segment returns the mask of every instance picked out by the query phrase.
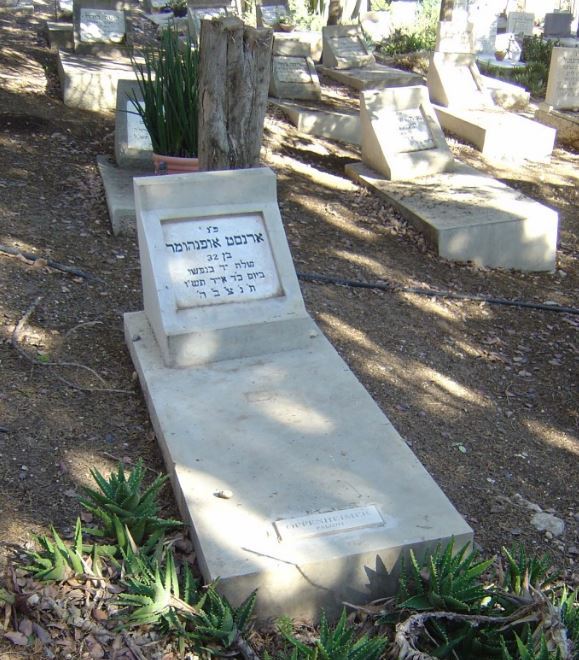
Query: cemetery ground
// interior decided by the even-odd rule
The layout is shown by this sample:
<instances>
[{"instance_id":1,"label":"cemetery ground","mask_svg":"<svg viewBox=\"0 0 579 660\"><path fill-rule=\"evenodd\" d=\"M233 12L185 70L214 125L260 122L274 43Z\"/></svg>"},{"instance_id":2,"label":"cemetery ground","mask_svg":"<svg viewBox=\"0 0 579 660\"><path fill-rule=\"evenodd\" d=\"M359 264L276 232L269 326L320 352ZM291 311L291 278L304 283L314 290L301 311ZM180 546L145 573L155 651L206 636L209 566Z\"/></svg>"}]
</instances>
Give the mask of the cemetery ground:
<instances>
[{"instance_id":1,"label":"cemetery ground","mask_svg":"<svg viewBox=\"0 0 579 660\"><path fill-rule=\"evenodd\" d=\"M273 111L266 120L263 159L278 175L280 208L297 271L363 283L380 282L380 290L301 281L302 291L311 315L475 532L476 541L487 556L521 541L531 554L549 553L570 584L579 584L579 503L577 373L579 315L483 302L476 296L578 307L577 236L579 217L577 210L578 154L556 147L551 163L508 168L486 163L475 150L451 138L453 154L560 212L557 271L533 275L445 262L386 203L344 178L343 166L359 158L359 151L300 134ZM142 308L137 239L112 235L95 156L113 153L114 117L69 109L60 100L55 62L41 33L42 6L35 17L0 16L0 244L23 253L16 256L0 251L2 333L0 351L0 564L2 570L52 524L65 536L71 535L82 487L90 484L90 468L110 471L121 461L130 466L142 457L150 475L165 470L123 336L122 314ZM540 508L553 527L539 529L530 521ZM164 493L164 515L178 515L168 487ZM0 646L1 657L18 657L12 646ZM51 266L54 262L79 269L80 273L68 273ZM435 292L473 295L473 299L451 299ZM178 541L184 553L194 560L188 540Z\"/></svg>"}]
</instances>

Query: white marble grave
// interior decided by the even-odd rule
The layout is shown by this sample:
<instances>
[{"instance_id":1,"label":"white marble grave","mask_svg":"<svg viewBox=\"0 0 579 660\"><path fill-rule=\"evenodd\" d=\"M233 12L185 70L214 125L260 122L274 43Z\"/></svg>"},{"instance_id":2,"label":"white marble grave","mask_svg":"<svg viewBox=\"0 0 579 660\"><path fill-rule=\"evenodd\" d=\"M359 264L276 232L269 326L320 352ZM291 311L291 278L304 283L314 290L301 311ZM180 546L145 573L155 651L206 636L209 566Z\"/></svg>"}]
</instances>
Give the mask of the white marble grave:
<instances>
[{"instance_id":1,"label":"white marble grave","mask_svg":"<svg viewBox=\"0 0 579 660\"><path fill-rule=\"evenodd\" d=\"M272 58L272 69L270 78L269 95L278 98L285 98L303 100L319 100L321 96L321 88L315 66L310 57L303 57L275 55Z\"/></svg>"},{"instance_id":2,"label":"white marble grave","mask_svg":"<svg viewBox=\"0 0 579 660\"><path fill-rule=\"evenodd\" d=\"M136 99L144 108L144 100L138 82L129 80L120 80L117 87L117 97L115 121L115 159L118 167L135 167L140 168L150 166L152 161L152 146L150 138L142 119L138 113L131 99Z\"/></svg>"},{"instance_id":3,"label":"white marble grave","mask_svg":"<svg viewBox=\"0 0 579 660\"><path fill-rule=\"evenodd\" d=\"M438 23L435 47L435 52L458 54L470 54L474 53L474 41L472 27L465 18L464 20L441 21Z\"/></svg>"},{"instance_id":4,"label":"white marble grave","mask_svg":"<svg viewBox=\"0 0 579 660\"><path fill-rule=\"evenodd\" d=\"M579 109L579 48L554 47L552 52L545 100L546 104L556 109Z\"/></svg>"},{"instance_id":5,"label":"white marble grave","mask_svg":"<svg viewBox=\"0 0 579 660\"><path fill-rule=\"evenodd\" d=\"M347 69L363 67L375 63L374 55L370 53L364 40L360 25L339 26L325 26L322 31L323 43L322 63L325 67L339 69Z\"/></svg>"},{"instance_id":6,"label":"white marble grave","mask_svg":"<svg viewBox=\"0 0 579 660\"><path fill-rule=\"evenodd\" d=\"M75 52L80 55L90 55L113 58L127 56L127 36L128 28L126 16L121 3L114 0L77 0L73 6L73 20Z\"/></svg>"},{"instance_id":7,"label":"white marble grave","mask_svg":"<svg viewBox=\"0 0 579 660\"><path fill-rule=\"evenodd\" d=\"M426 86L414 86L378 91L374 90L362 92L360 98L360 113L362 144L362 161L391 180L409 180L426 175L445 171L452 164L453 159L429 99Z\"/></svg>"},{"instance_id":8,"label":"white marble grave","mask_svg":"<svg viewBox=\"0 0 579 660\"><path fill-rule=\"evenodd\" d=\"M483 81L473 55L463 54L439 53L435 52L431 55L427 77L427 84L431 100L435 103L444 106L467 108L493 107L494 103Z\"/></svg>"},{"instance_id":9,"label":"white marble grave","mask_svg":"<svg viewBox=\"0 0 579 660\"><path fill-rule=\"evenodd\" d=\"M529 36L533 36L534 20L534 14L529 12L509 12L507 20L507 32L513 33L517 35Z\"/></svg>"},{"instance_id":10,"label":"white marble grave","mask_svg":"<svg viewBox=\"0 0 579 660\"><path fill-rule=\"evenodd\" d=\"M135 179L135 189L145 311L125 314L125 334L183 517L191 526L195 549L204 581L219 580L218 588L235 606L257 587L256 617L262 620L283 614L317 619L323 606L331 619L340 612L343 600L358 603L395 592L401 560L412 547L420 556L454 535L458 546L472 539L472 532L305 311L278 209L274 174L266 168ZM232 491L229 499L218 497L223 490Z\"/></svg>"}]
</instances>

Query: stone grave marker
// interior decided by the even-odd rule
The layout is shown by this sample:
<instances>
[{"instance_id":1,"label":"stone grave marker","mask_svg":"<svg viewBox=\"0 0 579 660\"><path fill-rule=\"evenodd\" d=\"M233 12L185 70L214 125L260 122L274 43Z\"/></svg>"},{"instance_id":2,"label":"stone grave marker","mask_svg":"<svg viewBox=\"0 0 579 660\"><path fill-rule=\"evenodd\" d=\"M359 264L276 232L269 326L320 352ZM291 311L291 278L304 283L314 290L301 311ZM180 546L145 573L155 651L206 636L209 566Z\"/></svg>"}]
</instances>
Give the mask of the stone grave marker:
<instances>
[{"instance_id":1,"label":"stone grave marker","mask_svg":"<svg viewBox=\"0 0 579 660\"><path fill-rule=\"evenodd\" d=\"M511 12L508 14L507 25L507 32L512 33L516 35L531 36L533 35L534 21L534 14L527 12Z\"/></svg>"},{"instance_id":2,"label":"stone grave marker","mask_svg":"<svg viewBox=\"0 0 579 660\"><path fill-rule=\"evenodd\" d=\"M563 38L571 36L571 24L574 16L570 13L549 13L545 14L544 25L544 37L559 37Z\"/></svg>"},{"instance_id":3,"label":"stone grave marker","mask_svg":"<svg viewBox=\"0 0 579 660\"><path fill-rule=\"evenodd\" d=\"M474 44L473 33L470 24L465 20L454 20L450 21L441 21L438 23L435 47L435 52L462 54L472 54L474 51Z\"/></svg>"},{"instance_id":4,"label":"stone grave marker","mask_svg":"<svg viewBox=\"0 0 579 660\"><path fill-rule=\"evenodd\" d=\"M564 109L575 110L579 109L579 49L571 47L554 47L551 57L545 103L556 109Z\"/></svg>"},{"instance_id":5,"label":"stone grave marker","mask_svg":"<svg viewBox=\"0 0 579 660\"><path fill-rule=\"evenodd\" d=\"M492 107L494 103L484 84L473 55L463 54L439 53L435 52L431 55L427 79L427 83L431 101L443 106L452 106L465 108L474 107Z\"/></svg>"},{"instance_id":6,"label":"stone grave marker","mask_svg":"<svg viewBox=\"0 0 579 660\"><path fill-rule=\"evenodd\" d=\"M189 31L194 43L198 43L200 38L201 24L201 19L211 19L216 17L229 15L229 10L227 6L223 5L218 6L212 5L214 6L189 6L187 16Z\"/></svg>"},{"instance_id":7,"label":"stone grave marker","mask_svg":"<svg viewBox=\"0 0 579 660\"><path fill-rule=\"evenodd\" d=\"M363 32L375 43L379 43L385 39L390 37L395 28L393 24L393 19L390 11L368 11L360 16L360 22Z\"/></svg>"},{"instance_id":8,"label":"stone grave marker","mask_svg":"<svg viewBox=\"0 0 579 660\"><path fill-rule=\"evenodd\" d=\"M319 100L321 96L321 89L315 66L311 58L279 55L272 55L272 70L270 80L269 94L274 97L304 100Z\"/></svg>"},{"instance_id":9,"label":"stone grave marker","mask_svg":"<svg viewBox=\"0 0 579 660\"><path fill-rule=\"evenodd\" d=\"M323 37L323 47L322 62L325 67L340 69L348 69L362 67L375 63L375 57L369 52L364 40L360 25L351 26L325 26L322 31Z\"/></svg>"},{"instance_id":10,"label":"stone grave marker","mask_svg":"<svg viewBox=\"0 0 579 660\"><path fill-rule=\"evenodd\" d=\"M458 547L472 539L472 532L306 312L277 206L275 174L266 168L135 179L135 193L145 312L125 314L125 337L141 382L182 514L189 524L204 580L219 580L218 589L236 606L258 587L257 619L286 615L317 618L322 606L331 620L340 613L343 601L367 602L378 589L383 596L396 590L401 561L412 548L420 557L453 536ZM218 496L222 490L232 491L228 500Z\"/></svg>"},{"instance_id":11,"label":"stone grave marker","mask_svg":"<svg viewBox=\"0 0 579 660\"><path fill-rule=\"evenodd\" d=\"M490 54L494 53L495 47L495 41L497 34L497 26L498 16L504 8L504 0L470 0L468 7L468 19L472 28L475 53L481 53Z\"/></svg>"},{"instance_id":12,"label":"stone grave marker","mask_svg":"<svg viewBox=\"0 0 579 660\"><path fill-rule=\"evenodd\" d=\"M134 94L139 102L144 106L143 98L137 81L120 80L117 87L117 98L115 128L115 159L118 166L122 168L137 168L150 167L152 162L152 146L150 138L142 120L130 99Z\"/></svg>"},{"instance_id":13,"label":"stone grave marker","mask_svg":"<svg viewBox=\"0 0 579 660\"><path fill-rule=\"evenodd\" d=\"M290 15L289 7L287 3L279 2L280 3L264 4L260 4L256 5L256 18L258 27L275 27L277 24L280 18Z\"/></svg>"},{"instance_id":14,"label":"stone grave marker","mask_svg":"<svg viewBox=\"0 0 579 660\"><path fill-rule=\"evenodd\" d=\"M362 92L360 98L360 113L362 144L362 161L391 180L411 180L419 177L444 171L452 165L453 160L445 139L433 109L428 98L428 91L424 85L389 89L380 91L372 90Z\"/></svg>"},{"instance_id":15,"label":"stone grave marker","mask_svg":"<svg viewBox=\"0 0 579 660\"><path fill-rule=\"evenodd\" d=\"M127 56L127 22L125 12L122 8L122 4L111 0L75 0L73 11L73 21L75 52L82 55L93 55L107 57Z\"/></svg>"}]
</instances>

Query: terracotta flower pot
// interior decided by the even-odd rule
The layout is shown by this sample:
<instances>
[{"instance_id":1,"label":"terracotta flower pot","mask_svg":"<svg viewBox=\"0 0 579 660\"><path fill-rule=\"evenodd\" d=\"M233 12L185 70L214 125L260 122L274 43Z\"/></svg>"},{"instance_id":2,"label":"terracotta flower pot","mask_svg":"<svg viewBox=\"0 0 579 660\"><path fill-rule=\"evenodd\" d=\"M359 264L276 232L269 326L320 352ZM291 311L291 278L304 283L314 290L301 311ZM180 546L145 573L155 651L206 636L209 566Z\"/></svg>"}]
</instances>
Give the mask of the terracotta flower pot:
<instances>
[{"instance_id":1,"label":"terracotta flower pot","mask_svg":"<svg viewBox=\"0 0 579 660\"><path fill-rule=\"evenodd\" d=\"M175 174L191 172L195 172L199 170L199 162L197 158L174 157L157 154L153 154L153 161L155 168L155 174ZM165 163L165 168L160 164Z\"/></svg>"}]
</instances>

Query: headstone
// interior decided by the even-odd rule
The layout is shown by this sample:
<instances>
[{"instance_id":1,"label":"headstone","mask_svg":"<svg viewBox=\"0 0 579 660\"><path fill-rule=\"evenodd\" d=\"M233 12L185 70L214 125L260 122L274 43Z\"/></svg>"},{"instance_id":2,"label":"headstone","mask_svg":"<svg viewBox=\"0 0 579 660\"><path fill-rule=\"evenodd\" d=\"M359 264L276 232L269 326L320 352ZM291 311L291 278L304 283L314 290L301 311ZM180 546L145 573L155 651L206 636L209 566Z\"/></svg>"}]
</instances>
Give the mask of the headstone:
<instances>
[{"instance_id":1,"label":"headstone","mask_svg":"<svg viewBox=\"0 0 579 660\"><path fill-rule=\"evenodd\" d=\"M550 64L547 88L545 100L547 104L556 109L579 109L579 49L576 48L554 47L552 52Z\"/></svg>"},{"instance_id":2,"label":"headstone","mask_svg":"<svg viewBox=\"0 0 579 660\"><path fill-rule=\"evenodd\" d=\"M290 33L275 32L273 41L272 52L273 55L279 55L297 57L310 57L314 62L318 62L321 58L322 54L322 33L298 31L295 30Z\"/></svg>"},{"instance_id":3,"label":"headstone","mask_svg":"<svg viewBox=\"0 0 579 660\"><path fill-rule=\"evenodd\" d=\"M370 11L363 14L360 18L360 24L365 35L374 43L379 43L391 36L394 29L391 13L388 11Z\"/></svg>"},{"instance_id":4,"label":"headstone","mask_svg":"<svg viewBox=\"0 0 579 660\"><path fill-rule=\"evenodd\" d=\"M322 62L325 67L340 69L348 69L360 67L376 63L373 54L369 52L364 40L360 25L353 26L325 26L322 31L323 37L323 47Z\"/></svg>"},{"instance_id":5,"label":"headstone","mask_svg":"<svg viewBox=\"0 0 579 660\"><path fill-rule=\"evenodd\" d=\"M474 46L473 33L470 24L464 20L454 20L450 21L440 21L438 24L435 48L435 52L463 54L472 54L474 51Z\"/></svg>"},{"instance_id":6,"label":"headstone","mask_svg":"<svg viewBox=\"0 0 579 660\"><path fill-rule=\"evenodd\" d=\"M290 15L288 3L280 3L274 4L260 4L256 5L256 18L258 27L275 27L280 19L280 18L285 17Z\"/></svg>"},{"instance_id":7,"label":"headstone","mask_svg":"<svg viewBox=\"0 0 579 660\"><path fill-rule=\"evenodd\" d=\"M314 63L309 57L298 57L273 55L272 60L272 70L270 80L269 94L273 97L306 100L319 100L321 96L321 89Z\"/></svg>"},{"instance_id":8,"label":"headstone","mask_svg":"<svg viewBox=\"0 0 579 660\"><path fill-rule=\"evenodd\" d=\"M507 32L513 33L516 35L533 36L534 20L534 14L527 12L511 12L508 14L507 27Z\"/></svg>"},{"instance_id":9,"label":"headstone","mask_svg":"<svg viewBox=\"0 0 579 660\"><path fill-rule=\"evenodd\" d=\"M150 137L141 118L130 99L135 97L143 107L144 102L139 85L136 81L120 80L117 87L117 99L115 129L115 159L118 167L139 168L150 166L152 161L152 146Z\"/></svg>"},{"instance_id":10,"label":"headstone","mask_svg":"<svg viewBox=\"0 0 579 660\"><path fill-rule=\"evenodd\" d=\"M435 53L431 55L427 78L427 82L430 98L433 102L443 106L448 106L468 108L492 107L494 103L484 84L473 55L461 54Z\"/></svg>"},{"instance_id":11,"label":"headstone","mask_svg":"<svg viewBox=\"0 0 579 660\"><path fill-rule=\"evenodd\" d=\"M188 20L189 32L195 44L199 42L202 19L210 19L221 16L227 16L229 13L228 8L224 5L219 6L212 6L204 7L196 6L188 8Z\"/></svg>"},{"instance_id":12,"label":"headstone","mask_svg":"<svg viewBox=\"0 0 579 660\"><path fill-rule=\"evenodd\" d=\"M474 48L476 53L493 53L495 49L495 40L497 33L497 21L499 13L501 12L504 4L504 0L473 0L469 3L468 10L468 14L473 34Z\"/></svg>"},{"instance_id":13,"label":"headstone","mask_svg":"<svg viewBox=\"0 0 579 660\"><path fill-rule=\"evenodd\" d=\"M381 91L371 90L362 92L360 110L362 141L362 161L391 180L410 180L423 176L444 171L450 167L453 161L452 157L434 111L429 101L426 86L416 86L391 89Z\"/></svg>"},{"instance_id":14,"label":"headstone","mask_svg":"<svg viewBox=\"0 0 579 660\"><path fill-rule=\"evenodd\" d=\"M402 559L412 550L420 556L454 536L457 547L472 540L472 532L308 315L300 291L277 204L275 176L267 167L135 179L135 193L145 312L125 314L125 337L141 382L182 514L192 528L196 554L206 583L219 578L217 589L237 607L254 588L260 590L255 612L260 621L283 614L316 619L322 607L330 620L339 615L345 600L358 604L396 591ZM228 500L215 496L225 489L232 491Z\"/></svg>"},{"instance_id":15,"label":"headstone","mask_svg":"<svg viewBox=\"0 0 579 660\"><path fill-rule=\"evenodd\" d=\"M351 87L359 91L366 89L380 89L392 87L399 87L422 84L423 81L422 76L416 73L376 63L372 63L360 68L352 68L346 69L332 68L324 66L319 66L318 70L322 73L344 85Z\"/></svg>"},{"instance_id":16,"label":"headstone","mask_svg":"<svg viewBox=\"0 0 579 660\"><path fill-rule=\"evenodd\" d=\"M504 53L504 61L511 62L519 62L520 60L522 50L514 34L509 32L497 35L495 43L495 52L499 52Z\"/></svg>"},{"instance_id":17,"label":"headstone","mask_svg":"<svg viewBox=\"0 0 579 660\"><path fill-rule=\"evenodd\" d=\"M544 37L561 37L563 38L571 36L571 24L574 16L570 13L545 13L544 28Z\"/></svg>"},{"instance_id":18,"label":"headstone","mask_svg":"<svg viewBox=\"0 0 579 660\"><path fill-rule=\"evenodd\" d=\"M75 53L111 57L125 56L129 53L126 49L127 43L127 22L124 10L118 7L122 5L114 0L74 0L73 18Z\"/></svg>"}]
</instances>

